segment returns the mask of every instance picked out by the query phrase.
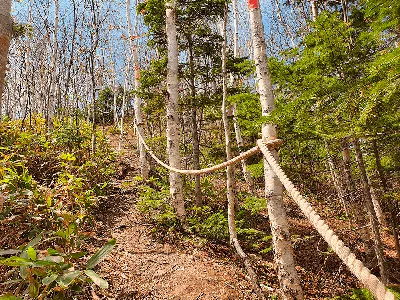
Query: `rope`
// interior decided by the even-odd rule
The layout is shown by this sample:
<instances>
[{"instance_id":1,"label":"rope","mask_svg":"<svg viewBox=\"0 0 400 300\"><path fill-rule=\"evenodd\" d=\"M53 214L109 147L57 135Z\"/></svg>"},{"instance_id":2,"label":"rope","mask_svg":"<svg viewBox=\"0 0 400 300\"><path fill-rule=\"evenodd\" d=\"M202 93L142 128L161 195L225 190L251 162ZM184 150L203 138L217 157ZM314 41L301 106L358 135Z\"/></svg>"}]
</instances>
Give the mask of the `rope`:
<instances>
[{"instance_id":1,"label":"rope","mask_svg":"<svg viewBox=\"0 0 400 300\"><path fill-rule=\"evenodd\" d=\"M338 256L356 277L370 290L377 300L395 300L393 293L386 289L385 285L374 275L370 271L351 251L328 226L315 211L310 204L300 193L286 175L269 150L283 144L282 140L276 139L267 141L257 140L257 146L226 162L209 168L198 170L184 170L173 168L162 161L156 156L145 142L138 129L137 125L135 124L140 143L141 141L145 148L152 158L161 165L171 171L183 174L192 175L199 175L208 173L225 168L229 166L237 163L252 155L261 151L273 170L293 199L308 219L319 233L325 240Z\"/></svg>"},{"instance_id":2,"label":"rope","mask_svg":"<svg viewBox=\"0 0 400 300\"><path fill-rule=\"evenodd\" d=\"M395 297L375 275L371 274L370 270L363 265L350 250L338 237L321 218L295 187L278 164L268 148L262 140L258 140L257 144L266 159L286 189L305 215L320 234L339 257L348 267L353 274L370 290L377 300L395 300Z\"/></svg>"},{"instance_id":3,"label":"rope","mask_svg":"<svg viewBox=\"0 0 400 300\"><path fill-rule=\"evenodd\" d=\"M227 167L235 164L261 151L260 150L259 146L256 146L234 158L230 160L225 162L208 168L197 170L188 170L178 169L171 166L165 163L160 159L159 159L145 142L143 137L140 133L136 124L135 125L136 130L140 141L144 146L148 153L156 162L170 171L182 174L189 175L200 175L213 172ZM283 141L278 139L266 141L267 147L275 147L283 143Z\"/></svg>"}]
</instances>

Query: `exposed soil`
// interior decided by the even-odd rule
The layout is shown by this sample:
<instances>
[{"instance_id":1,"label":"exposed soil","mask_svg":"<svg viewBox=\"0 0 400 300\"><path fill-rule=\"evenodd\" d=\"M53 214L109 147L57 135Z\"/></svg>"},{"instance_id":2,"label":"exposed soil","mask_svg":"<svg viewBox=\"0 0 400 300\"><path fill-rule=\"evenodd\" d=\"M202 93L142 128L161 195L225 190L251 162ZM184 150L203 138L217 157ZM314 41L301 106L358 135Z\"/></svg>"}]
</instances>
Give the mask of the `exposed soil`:
<instances>
[{"instance_id":1,"label":"exposed soil","mask_svg":"<svg viewBox=\"0 0 400 300\"><path fill-rule=\"evenodd\" d=\"M100 273L110 282L110 289L105 292L96 290L97 294L109 299L257 299L236 254L226 245L217 245L209 243L201 246L195 245L192 239L167 242L160 241L154 233L154 225L147 223L136 209L135 205L137 195L135 190L121 188L122 195L115 199L109 198L102 203L96 216L101 225L101 241L98 246L111 237L117 238L118 245L113 253L101 266ZM358 280L351 274L337 256L329 250L328 246L313 228L292 201L286 199L288 213L298 271L305 294L305 299L328 299L348 293L353 288L361 287ZM250 254L257 272L263 291L270 296L278 294L278 280L272 252L266 255ZM363 249L359 246L357 232L349 228L347 221L335 219L326 208L329 203L313 203L324 218L328 217L328 223L354 252L363 260ZM386 246L386 252L392 271L391 282L399 283L399 262L394 257L394 247L392 239L386 232L382 236ZM125 153L122 157L124 167L129 164L126 180L133 176L138 175L137 160L132 149L126 149ZM374 272L379 272L375 262L370 263ZM135 141L131 139L126 145L132 145ZM266 221L263 230L269 226Z\"/></svg>"},{"instance_id":2,"label":"exposed soil","mask_svg":"<svg viewBox=\"0 0 400 300\"><path fill-rule=\"evenodd\" d=\"M108 281L110 286L108 290L101 290L94 286L83 293L78 299L230 299L257 299L240 260L230 246L224 243L200 242L197 236L163 237L156 233L154 224L147 223L145 219L137 210L138 192L136 187L127 183L139 174L136 152L132 147L136 140L130 134L128 139L124 140L125 145L119 162L120 169L111 194L101 200L94 211L95 226L89 229L93 235L84 245L84 250L93 253L112 237L118 242L112 253L95 270ZM285 199L289 220L297 268L306 299L329 299L349 293L351 289L360 287L358 280L354 277L313 228L291 200ZM331 208L327 209L331 203L327 201L312 204L321 215L360 259L364 260L364 250L360 245L357 232L349 227L348 221L337 218L340 213ZM278 279L272 251L263 256L250 252L245 248L251 258L262 289L268 299L278 294ZM391 271L391 283L400 283L400 267L399 260L395 258L393 237L383 230L382 236ZM21 241L14 241L14 237L19 236L14 228L0 222L0 229L7 233L0 241L0 248L8 248L7 244L21 244ZM268 215L264 215L257 217L257 228L269 233ZM118 136L111 136L111 143L116 150L118 147ZM372 266L372 270L376 275L378 271L377 262L366 262ZM0 272L6 272L7 268L1 267ZM215 185L225 184L216 180Z\"/></svg>"}]
</instances>

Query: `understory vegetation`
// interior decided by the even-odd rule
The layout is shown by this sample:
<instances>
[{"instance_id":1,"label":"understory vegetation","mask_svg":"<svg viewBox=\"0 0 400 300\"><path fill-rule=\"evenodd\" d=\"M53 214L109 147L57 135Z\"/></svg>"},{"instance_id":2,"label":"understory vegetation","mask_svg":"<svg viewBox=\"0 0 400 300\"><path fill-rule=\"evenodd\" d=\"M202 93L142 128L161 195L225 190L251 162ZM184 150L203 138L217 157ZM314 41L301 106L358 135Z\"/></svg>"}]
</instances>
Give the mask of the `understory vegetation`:
<instances>
[{"instance_id":1,"label":"understory vegetation","mask_svg":"<svg viewBox=\"0 0 400 300\"><path fill-rule=\"evenodd\" d=\"M97 132L98 149L95 153L91 153L91 127L83 122L78 127L55 122L53 131L47 132L44 118L37 116L29 122L5 120L0 124L0 138L1 142L0 157L0 227L2 232L6 233L0 245L0 264L1 282L16 298L4 296L0 299L16 299L20 295L34 299L71 299L73 293L81 291L85 284L92 282L104 289L108 283L92 270L111 250L115 243L114 239L110 241L98 252L92 256L85 251L87 241L91 236L90 228L95 221L91 214L91 210L101 196L105 196L110 187L110 181L115 172L114 166L115 156L101 132Z\"/></svg>"}]
</instances>

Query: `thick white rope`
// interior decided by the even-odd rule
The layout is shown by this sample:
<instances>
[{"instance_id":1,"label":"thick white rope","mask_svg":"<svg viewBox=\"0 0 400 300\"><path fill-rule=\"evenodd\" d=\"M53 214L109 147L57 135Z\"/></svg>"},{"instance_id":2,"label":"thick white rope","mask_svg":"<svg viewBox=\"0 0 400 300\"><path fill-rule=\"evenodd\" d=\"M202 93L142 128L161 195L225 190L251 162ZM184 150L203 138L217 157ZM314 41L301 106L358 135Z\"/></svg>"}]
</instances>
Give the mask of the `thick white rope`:
<instances>
[{"instance_id":1,"label":"thick white rope","mask_svg":"<svg viewBox=\"0 0 400 300\"><path fill-rule=\"evenodd\" d=\"M183 174L192 175L199 175L209 173L221 169L239 162L252 155L261 151L273 170L276 174L288 192L307 218L315 228L339 257L348 267L353 274L364 284L378 300L395 300L393 293L386 289L385 285L374 275L370 271L351 251L328 226L315 211L310 204L300 193L286 175L269 150L282 144L282 140L276 139L267 141L257 140L257 146L226 162L209 168L198 170L183 170L174 168L161 161L151 150L137 129L139 141L142 142L145 148L154 160L164 167L171 171Z\"/></svg>"},{"instance_id":2,"label":"thick white rope","mask_svg":"<svg viewBox=\"0 0 400 300\"><path fill-rule=\"evenodd\" d=\"M223 169L229 166L240 162L248 157L260 152L259 146L256 146L234 158L230 160L220 164L207 168L199 170L189 170L177 169L165 163L160 159L159 159L145 142L143 137L140 135L140 131L136 130L139 140L144 146L148 153L156 162L170 171L182 174L189 175L200 175L213 172L218 170ZM270 147L277 146L282 144L282 140L276 139L265 142ZM137 125L135 123L135 128L137 129Z\"/></svg>"},{"instance_id":3,"label":"thick white rope","mask_svg":"<svg viewBox=\"0 0 400 300\"><path fill-rule=\"evenodd\" d=\"M305 215L320 234L339 257L348 267L353 274L370 290L377 300L395 300L395 297L375 275L371 274L370 270L364 266L362 262L356 258L349 248L345 246L343 242L338 237L321 218L315 211L310 204L300 193L286 175L271 153L268 148L262 140L259 139L257 143L265 158L286 189Z\"/></svg>"}]
</instances>

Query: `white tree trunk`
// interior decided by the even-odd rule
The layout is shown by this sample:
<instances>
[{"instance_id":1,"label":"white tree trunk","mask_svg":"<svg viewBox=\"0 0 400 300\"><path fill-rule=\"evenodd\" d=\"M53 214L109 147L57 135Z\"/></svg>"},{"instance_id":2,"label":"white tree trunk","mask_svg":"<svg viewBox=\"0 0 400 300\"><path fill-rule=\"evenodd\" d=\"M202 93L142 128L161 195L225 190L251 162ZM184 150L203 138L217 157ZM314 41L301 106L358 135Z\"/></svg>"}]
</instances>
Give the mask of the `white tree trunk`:
<instances>
[{"instance_id":1,"label":"white tree trunk","mask_svg":"<svg viewBox=\"0 0 400 300\"><path fill-rule=\"evenodd\" d=\"M166 3L166 27L168 50L168 65L167 88L168 97L166 107L167 105L167 151L169 158L169 164L175 168L180 169L181 163L181 158L179 149L180 133L179 129L178 106L178 48L176 26L176 0L171 0ZM170 172L170 192L171 200L179 220L184 221L186 216L183 191L182 180L180 174L174 172Z\"/></svg>"},{"instance_id":2,"label":"white tree trunk","mask_svg":"<svg viewBox=\"0 0 400 300\"><path fill-rule=\"evenodd\" d=\"M57 85L57 66L58 44L58 40L59 6L59 0L54 0L55 9L54 14L54 26L53 47L52 60L52 64L51 71L52 69L51 80L50 95L49 99L48 108L48 116L47 125L49 130L52 130L53 126L53 120L57 98L57 94L58 90Z\"/></svg>"},{"instance_id":3,"label":"white tree trunk","mask_svg":"<svg viewBox=\"0 0 400 300\"><path fill-rule=\"evenodd\" d=\"M242 258L248 274L253 285L253 287L260 300L266 300L258 284L257 277L251 265L249 258L242 249L238 240L235 222L235 205L236 203L234 191L234 175L233 166L229 166L226 168L227 178L227 189L228 211L228 226L231 246L233 245L239 256ZM226 156L227 160L233 159L232 158L230 131L229 120L227 114L227 107L226 103L227 99L227 66L226 68L227 54L226 52L227 48L226 25L227 19L226 12L227 8L226 8L223 20L221 26L221 33L223 37L222 52L222 64L223 86L223 98L221 110L222 110L222 119L224 128L226 151Z\"/></svg>"},{"instance_id":4,"label":"white tree trunk","mask_svg":"<svg viewBox=\"0 0 400 300\"><path fill-rule=\"evenodd\" d=\"M318 16L318 13L317 0L311 0L311 5L312 13L313 21L317 21L316 20Z\"/></svg>"},{"instance_id":5,"label":"white tree trunk","mask_svg":"<svg viewBox=\"0 0 400 300\"><path fill-rule=\"evenodd\" d=\"M134 87L137 92L140 86L139 77L140 79L140 70L138 52L138 47L137 42L134 42L134 37L131 20L130 0L126 0L126 12L128 25L128 29L130 49L131 56L133 60L134 72ZM142 178L147 181L149 174L149 164L146 157L146 151L143 142L138 138L139 159ZM144 129L143 127L144 123L142 117L141 105L142 101L139 96L135 93L134 100L134 106L135 120L140 136L144 136ZM138 14L135 14L137 18L138 16ZM136 19L136 24L137 24L137 19ZM137 35L137 32L134 34Z\"/></svg>"},{"instance_id":6,"label":"white tree trunk","mask_svg":"<svg viewBox=\"0 0 400 300\"><path fill-rule=\"evenodd\" d=\"M293 256L293 250L291 245L289 228L282 198L282 192L283 188L281 183L271 168L266 160L264 160L265 184L265 192L267 199L269 215L275 253L275 259L278 269L278 275L283 299L303 299L303 294L299 279L295 268L295 264ZM268 116L274 110L274 99L273 90L268 67L264 34L261 11L257 1L250 1L257 4L249 6L253 45L258 85L263 116ZM262 136L263 140L274 139L277 135L275 126L271 124L264 124L262 130ZM273 150L273 154L278 160L278 153Z\"/></svg>"},{"instance_id":7,"label":"white tree trunk","mask_svg":"<svg viewBox=\"0 0 400 300\"><path fill-rule=\"evenodd\" d=\"M234 56L235 58L239 57L239 33L238 24L239 16L238 9L237 0L232 0L233 19L234 29L234 34L233 38L234 46ZM233 121L235 133L236 140L240 153L242 153L244 144L239 125L237 117L237 113L236 104L233 104L231 108L233 116ZM252 178L250 173L248 170L246 160L242 160L241 162L243 175L248 186L251 192L254 193L254 186ZM235 87L235 79L233 75L231 75L231 85Z\"/></svg>"}]
</instances>

